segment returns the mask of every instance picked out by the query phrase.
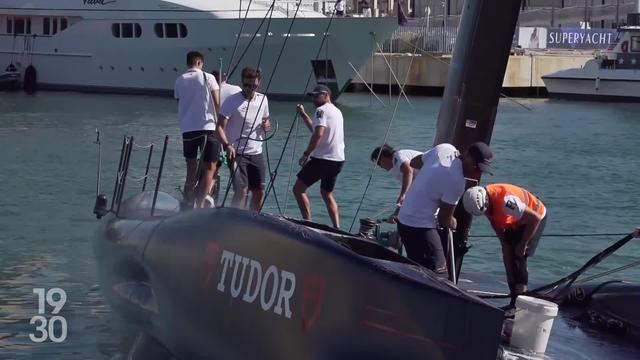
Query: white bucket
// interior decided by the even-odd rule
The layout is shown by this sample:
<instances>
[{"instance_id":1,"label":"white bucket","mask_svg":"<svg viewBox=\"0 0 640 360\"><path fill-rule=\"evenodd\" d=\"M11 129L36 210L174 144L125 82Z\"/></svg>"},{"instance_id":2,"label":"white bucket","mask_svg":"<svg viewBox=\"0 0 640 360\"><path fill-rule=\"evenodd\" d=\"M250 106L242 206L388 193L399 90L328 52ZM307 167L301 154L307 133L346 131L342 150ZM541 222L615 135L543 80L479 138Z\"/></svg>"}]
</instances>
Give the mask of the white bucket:
<instances>
[{"instance_id":1,"label":"white bucket","mask_svg":"<svg viewBox=\"0 0 640 360\"><path fill-rule=\"evenodd\" d=\"M554 319L558 312L558 304L528 296L518 296L516 302L516 310L511 339L510 344L521 349L535 352L541 354L545 352Z\"/></svg>"}]
</instances>

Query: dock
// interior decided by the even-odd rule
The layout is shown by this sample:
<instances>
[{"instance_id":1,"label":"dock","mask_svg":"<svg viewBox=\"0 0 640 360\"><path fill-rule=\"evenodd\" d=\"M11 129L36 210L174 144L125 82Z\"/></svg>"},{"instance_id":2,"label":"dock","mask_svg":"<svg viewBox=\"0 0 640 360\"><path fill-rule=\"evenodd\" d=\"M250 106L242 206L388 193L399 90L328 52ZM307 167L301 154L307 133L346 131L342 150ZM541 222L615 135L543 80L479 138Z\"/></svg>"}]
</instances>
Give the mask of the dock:
<instances>
[{"instance_id":1,"label":"dock","mask_svg":"<svg viewBox=\"0 0 640 360\"><path fill-rule=\"evenodd\" d=\"M398 84L406 84L406 93L416 95L422 95L441 96L446 83L451 55L438 56L425 53L375 53L370 61L362 67L354 77L348 91L359 92L369 92L365 82L377 92L386 93L398 93ZM564 69L580 67L594 57L592 53L582 52L566 52L533 52L522 55L511 55L509 59L503 83L503 92L511 96L546 96L545 86L541 76Z\"/></svg>"}]
</instances>

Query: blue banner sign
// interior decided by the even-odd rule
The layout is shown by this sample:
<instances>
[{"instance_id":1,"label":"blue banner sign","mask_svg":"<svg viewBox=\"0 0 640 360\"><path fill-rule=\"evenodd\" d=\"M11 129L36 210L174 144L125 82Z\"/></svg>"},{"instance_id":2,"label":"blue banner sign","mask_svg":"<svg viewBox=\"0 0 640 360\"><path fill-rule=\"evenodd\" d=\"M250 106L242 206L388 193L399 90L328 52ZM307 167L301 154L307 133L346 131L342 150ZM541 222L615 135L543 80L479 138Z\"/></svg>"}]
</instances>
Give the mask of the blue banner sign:
<instances>
[{"instance_id":1,"label":"blue banner sign","mask_svg":"<svg viewBox=\"0 0 640 360\"><path fill-rule=\"evenodd\" d=\"M547 33L546 48L567 49L606 49L609 45L615 41L617 33L616 29L592 29L570 28L548 28Z\"/></svg>"}]
</instances>

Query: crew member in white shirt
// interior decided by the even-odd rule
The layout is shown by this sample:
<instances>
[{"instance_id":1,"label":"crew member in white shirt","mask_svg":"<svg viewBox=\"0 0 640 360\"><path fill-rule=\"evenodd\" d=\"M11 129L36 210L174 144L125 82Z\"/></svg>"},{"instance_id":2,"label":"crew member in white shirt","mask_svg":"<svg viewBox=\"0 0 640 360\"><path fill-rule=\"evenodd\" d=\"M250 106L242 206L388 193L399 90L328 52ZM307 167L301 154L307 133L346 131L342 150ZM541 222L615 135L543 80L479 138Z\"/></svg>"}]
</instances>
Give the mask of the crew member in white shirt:
<instances>
[{"instance_id":1,"label":"crew member in white shirt","mask_svg":"<svg viewBox=\"0 0 640 360\"><path fill-rule=\"evenodd\" d=\"M335 228L340 228L338 205L333 195L333 191L336 183L337 177L341 170L345 160L344 145L343 117L341 112L331 101L331 91L326 85L317 85L312 92L314 105L316 109L313 121L305 111L303 105L298 104L296 110L312 133L310 141L298 163L303 167L297 175L297 180L294 186L293 191L299 206L303 219L311 221L311 205L306 192L307 188L320 180L321 195L326 205L328 213Z\"/></svg>"},{"instance_id":2,"label":"crew member in white shirt","mask_svg":"<svg viewBox=\"0 0 640 360\"><path fill-rule=\"evenodd\" d=\"M410 187L415 177L419 173L419 169L415 169L411 167L410 162L414 157L422 155L422 152L408 149L400 150L396 150L388 144L384 144L375 148L371 154L371 161L376 162L376 164L387 171L402 184L400 193L396 201L395 212L386 220L390 223L395 224L397 220L397 216L404 200L406 193Z\"/></svg>"},{"instance_id":3,"label":"crew member in white shirt","mask_svg":"<svg viewBox=\"0 0 640 360\"><path fill-rule=\"evenodd\" d=\"M266 133L270 128L268 101L266 95L257 92L261 79L260 71L250 67L242 69L242 91L229 96L223 104L220 113L219 135L222 144L234 166L233 175L234 196L232 202L235 207L244 208L247 193L251 191L251 210L259 211L264 198L265 180L265 165L262 153L262 146Z\"/></svg>"},{"instance_id":4,"label":"crew member in white shirt","mask_svg":"<svg viewBox=\"0 0 640 360\"><path fill-rule=\"evenodd\" d=\"M241 92L242 88L236 85L230 84L228 83L227 74L223 71L221 77L220 72L221 71L215 70L212 73L220 85L220 104L222 105L226 99L231 95Z\"/></svg>"},{"instance_id":5,"label":"crew member in white shirt","mask_svg":"<svg viewBox=\"0 0 640 360\"><path fill-rule=\"evenodd\" d=\"M220 146L216 134L216 115L220 108L219 95L219 86L214 76L203 71L204 57L200 52L192 51L187 54L187 62L188 70L176 79L174 89L174 96L178 101L178 107L180 126L183 138L183 152L187 165L187 171L184 189L184 203L186 207L193 207L194 203L196 207L203 207L206 199L211 190L217 169L216 164L220 155ZM199 150L201 154L201 174L198 182L198 163L197 156Z\"/></svg>"},{"instance_id":6,"label":"crew member in white shirt","mask_svg":"<svg viewBox=\"0 0 640 360\"><path fill-rule=\"evenodd\" d=\"M340 17L345 15L345 0L337 0L335 4L335 14Z\"/></svg>"},{"instance_id":7,"label":"crew member in white shirt","mask_svg":"<svg viewBox=\"0 0 640 360\"><path fill-rule=\"evenodd\" d=\"M409 258L438 273L446 273L447 269L443 247L445 237L438 233L438 227L454 230L457 226L457 222L453 215L456 206L465 189L465 178L478 179L481 172L489 172L492 159L492 152L488 145L481 142L477 142L470 145L462 155L452 144L440 144L423 154L412 159L411 166L420 170L407 194L399 212L397 228Z\"/></svg>"}]
</instances>

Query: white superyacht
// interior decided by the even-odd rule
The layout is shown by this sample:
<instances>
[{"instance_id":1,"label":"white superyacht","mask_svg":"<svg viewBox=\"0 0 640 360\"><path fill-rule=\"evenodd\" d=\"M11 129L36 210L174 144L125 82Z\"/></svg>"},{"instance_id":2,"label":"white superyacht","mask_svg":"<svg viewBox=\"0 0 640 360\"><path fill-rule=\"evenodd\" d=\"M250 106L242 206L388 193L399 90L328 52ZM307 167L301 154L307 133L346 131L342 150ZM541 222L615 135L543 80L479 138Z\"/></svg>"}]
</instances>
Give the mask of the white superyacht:
<instances>
[{"instance_id":1,"label":"white superyacht","mask_svg":"<svg viewBox=\"0 0 640 360\"><path fill-rule=\"evenodd\" d=\"M265 91L269 77L274 74L268 93L273 97L290 98L304 93L308 77L312 74L311 85L317 82L326 83L338 95L355 75L350 63L357 69L369 59L376 43L386 40L397 26L396 18L333 17L322 12L332 13L334 1L324 3L303 0L296 15L297 1L245 0L0 0L0 75L5 79L24 79L25 69L31 65L37 70L37 88L101 92L156 94L171 94L175 78L185 70L185 54L191 50L198 50L206 56L206 71L235 69L230 82L238 82L240 70L247 65L260 66L264 73L263 86ZM321 49L325 31L328 35ZM282 49L279 65L275 65Z\"/></svg>"},{"instance_id":2,"label":"white superyacht","mask_svg":"<svg viewBox=\"0 0 640 360\"><path fill-rule=\"evenodd\" d=\"M610 49L597 57L587 61L583 67L563 70L541 76L551 97L576 99L581 100L608 101L640 102L640 23L638 14L630 14L628 23L631 25L619 27L616 42L611 45Z\"/></svg>"}]
</instances>

